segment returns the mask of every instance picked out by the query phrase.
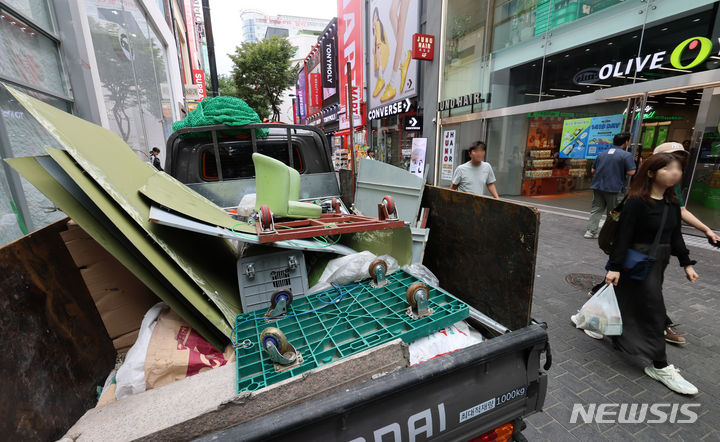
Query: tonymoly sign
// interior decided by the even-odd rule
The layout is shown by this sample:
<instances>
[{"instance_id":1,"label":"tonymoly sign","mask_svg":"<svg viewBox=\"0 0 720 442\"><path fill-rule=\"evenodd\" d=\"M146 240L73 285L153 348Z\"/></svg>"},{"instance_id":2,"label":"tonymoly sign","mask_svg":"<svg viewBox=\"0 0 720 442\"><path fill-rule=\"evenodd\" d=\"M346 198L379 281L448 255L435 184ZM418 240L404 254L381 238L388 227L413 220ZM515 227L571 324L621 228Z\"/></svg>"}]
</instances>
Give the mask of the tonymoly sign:
<instances>
[{"instance_id":1,"label":"tonymoly sign","mask_svg":"<svg viewBox=\"0 0 720 442\"><path fill-rule=\"evenodd\" d=\"M713 47L711 40L705 37L691 37L678 44L669 54L670 65L675 69L686 70L692 69L705 61L711 54ZM602 80L612 77L619 77L650 70L658 69L665 63L668 56L668 51L660 51L652 54L648 54L644 56L640 56L623 61L603 65L599 70L598 77ZM688 54L695 54L692 60L684 62L683 55ZM720 45L720 37L718 40Z\"/></svg>"}]
</instances>

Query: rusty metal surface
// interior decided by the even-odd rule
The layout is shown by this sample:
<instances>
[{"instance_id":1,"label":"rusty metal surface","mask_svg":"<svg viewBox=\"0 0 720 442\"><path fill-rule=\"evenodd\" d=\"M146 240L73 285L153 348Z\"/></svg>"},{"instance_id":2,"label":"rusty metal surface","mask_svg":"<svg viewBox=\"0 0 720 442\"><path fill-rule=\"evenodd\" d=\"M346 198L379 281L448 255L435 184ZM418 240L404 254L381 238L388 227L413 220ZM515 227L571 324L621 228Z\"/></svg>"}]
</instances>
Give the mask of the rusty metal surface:
<instances>
[{"instance_id":1,"label":"rusty metal surface","mask_svg":"<svg viewBox=\"0 0 720 442\"><path fill-rule=\"evenodd\" d=\"M87 410L96 404L96 387L102 384L115 363L115 350L77 268L58 233L66 229L67 218L25 237L0 249L0 340L3 344L0 360L0 432L3 440L57 440Z\"/></svg>"},{"instance_id":2,"label":"rusty metal surface","mask_svg":"<svg viewBox=\"0 0 720 442\"><path fill-rule=\"evenodd\" d=\"M431 208L428 223L430 233L423 262L438 278L442 287L463 301L512 330L527 326L530 321L539 225L539 212L534 208L508 202L432 186L426 186L421 206Z\"/></svg>"}]
</instances>

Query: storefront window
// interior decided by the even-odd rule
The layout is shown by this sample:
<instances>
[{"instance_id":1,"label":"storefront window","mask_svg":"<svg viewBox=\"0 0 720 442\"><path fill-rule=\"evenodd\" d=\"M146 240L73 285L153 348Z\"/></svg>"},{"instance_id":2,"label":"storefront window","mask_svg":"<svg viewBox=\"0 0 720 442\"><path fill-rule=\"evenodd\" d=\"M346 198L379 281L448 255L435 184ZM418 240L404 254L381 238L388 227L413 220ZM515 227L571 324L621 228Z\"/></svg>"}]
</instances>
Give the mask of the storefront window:
<instances>
[{"instance_id":1,"label":"storefront window","mask_svg":"<svg viewBox=\"0 0 720 442\"><path fill-rule=\"evenodd\" d=\"M95 52L98 62L99 74L111 129L119 135L144 159L152 147L163 147L171 126L171 107L165 51L155 33L149 26L145 12L139 9L135 2L125 1L111 6L100 0L87 1L88 18Z\"/></svg>"},{"instance_id":2,"label":"storefront window","mask_svg":"<svg viewBox=\"0 0 720 442\"><path fill-rule=\"evenodd\" d=\"M13 9L47 30L53 31L53 25L49 6L46 0L3 0L3 2Z\"/></svg>"},{"instance_id":3,"label":"storefront window","mask_svg":"<svg viewBox=\"0 0 720 442\"><path fill-rule=\"evenodd\" d=\"M691 165L692 178L688 195L687 208L704 223L714 230L720 230L720 91L716 88L712 96L702 136L702 141L697 151L691 153L691 158L696 158L696 166Z\"/></svg>"},{"instance_id":4,"label":"storefront window","mask_svg":"<svg viewBox=\"0 0 720 442\"><path fill-rule=\"evenodd\" d=\"M31 156L46 155L45 147L62 148L57 142L9 93L4 87L0 87L0 111L3 115L0 119L0 130L5 131L10 144L2 149L9 158ZM18 201L14 199L9 189L9 177L0 169L0 246L19 237L21 233L21 225L28 224L20 213ZM20 176L20 185L27 208L25 215L35 228L39 228L65 217L63 213L56 210L53 204L29 182ZM68 106L66 102L24 89L20 90L67 112Z\"/></svg>"},{"instance_id":5,"label":"storefront window","mask_svg":"<svg viewBox=\"0 0 720 442\"><path fill-rule=\"evenodd\" d=\"M58 49L56 43L41 34L30 25L13 16L4 10L0 9L0 76L15 79L31 86L63 96L67 95L61 67Z\"/></svg>"},{"instance_id":6,"label":"storefront window","mask_svg":"<svg viewBox=\"0 0 720 442\"><path fill-rule=\"evenodd\" d=\"M488 1L460 0L448 2L444 68L444 82L442 99L457 97L473 91L481 91L482 79L477 74L482 71L481 64L483 59L486 31L486 20L488 13Z\"/></svg>"}]
</instances>

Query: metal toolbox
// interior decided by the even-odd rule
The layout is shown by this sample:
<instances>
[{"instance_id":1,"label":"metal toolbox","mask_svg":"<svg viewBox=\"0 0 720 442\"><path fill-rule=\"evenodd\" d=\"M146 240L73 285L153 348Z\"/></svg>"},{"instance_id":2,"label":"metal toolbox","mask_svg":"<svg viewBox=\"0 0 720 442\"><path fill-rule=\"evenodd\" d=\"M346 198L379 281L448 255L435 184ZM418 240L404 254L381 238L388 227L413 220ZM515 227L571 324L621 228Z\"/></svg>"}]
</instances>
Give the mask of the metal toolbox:
<instances>
[{"instance_id":1,"label":"metal toolbox","mask_svg":"<svg viewBox=\"0 0 720 442\"><path fill-rule=\"evenodd\" d=\"M300 251L280 249L269 247L250 247L237 262L238 281L243 313L261 309L267 309L271 303L271 297L277 290L290 290L294 299L305 296L309 289L308 285L307 272L304 254Z\"/></svg>"}]
</instances>

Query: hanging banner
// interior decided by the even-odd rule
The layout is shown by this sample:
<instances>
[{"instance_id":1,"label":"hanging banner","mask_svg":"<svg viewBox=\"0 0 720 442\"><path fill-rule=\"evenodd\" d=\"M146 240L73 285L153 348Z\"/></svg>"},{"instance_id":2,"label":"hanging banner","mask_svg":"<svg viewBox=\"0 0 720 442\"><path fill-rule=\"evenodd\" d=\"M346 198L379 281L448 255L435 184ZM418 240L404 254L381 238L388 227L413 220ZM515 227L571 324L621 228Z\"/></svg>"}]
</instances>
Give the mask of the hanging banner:
<instances>
[{"instance_id":1,"label":"hanging banner","mask_svg":"<svg viewBox=\"0 0 720 442\"><path fill-rule=\"evenodd\" d=\"M422 177L424 176L425 162L426 156L427 138L413 138L412 143L411 158L409 170L412 174Z\"/></svg>"},{"instance_id":2,"label":"hanging banner","mask_svg":"<svg viewBox=\"0 0 720 442\"><path fill-rule=\"evenodd\" d=\"M193 0L184 0L185 23L186 25L187 41L189 60L191 69L197 69L199 66L199 61L197 56L198 52L198 49L195 20L193 14Z\"/></svg>"},{"instance_id":3,"label":"hanging banner","mask_svg":"<svg viewBox=\"0 0 720 442\"><path fill-rule=\"evenodd\" d=\"M322 111L322 76L321 72L322 68L321 61L321 52L318 44L311 51L305 61L305 64L307 72L307 96L308 115L314 115Z\"/></svg>"},{"instance_id":4,"label":"hanging banner","mask_svg":"<svg viewBox=\"0 0 720 442\"><path fill-rule=\"evenodd\" d=\"M441 174L441 179L446 180L452 180L452 176L454 171L454 151L456 135L456 130L444 130L442 153Z\"/></svg>"},{"instance_id":5,"label":"hanging banner","mask_svg":"<svg viewBox=\"0 0 720 442\"><path fill-rule=\"evenodd\" d=\"M340 129L349 128L349 114L352 113L355 127L362 123L361 111L362 89L364 73L363 50L363 14L364 0L338 0L337 6L338 16L338 58L340 62L338 67L339 75L339 95L341 106L341 110L345 110L345 114L340 116ZM350 78L352 85L351 95L352 102L348 107L347 98L347 91L348 81L346 70L346 63L350 63Z\"/></svg>"},{"instance_id":6,"label":"hanging banner","mask_svg":"<svg viewBox=\"0 0 720 442\"><path fill-rule=\"evenodd\" d=\"M609 149L613 146L613 139L616 134L620 133L624 118L622 114L598 117L593 117L590 125L588 148L586 158L591 159L595 158L601 153Z\"/></svg>"},{"instance_id":7,"label":"hanging banner","mask_svg":"<svg viewBox=\"0 0 720 442\"><path fill-rule=\"evenodd\" d=\"M369 41L368 46L373 49L369 52L371 73L368 83L369 104L371 112L379 107L417 95L417 61L412 58L413 37L419 30L419 0L406 0L402 2L395 0L370 0L369 11L371 15L367 36Z\"/></svg>"},{"instance_id":8,"label":"hanging banner","mask_svg":"<svg viewBox=\"0 0 720 442\"><path fill-rule=\"evenodd\" d=\"M322 55L322 86L323 94L322 96L323 106L327 107L338 103L338 73L337 32L337 19L333 18L324 31L319 43Z\"/></svg>"},{"instance_id":9,"label":"hanging banner","mask_svg":"<svg viewBox=\"0 0 720 442\"><path fill-rule=\"evenodd\" d=\"M305 124L305 120L307 116L306 87L306 73L305 66L299 70L298 77L296 84L296 91L297 107L298 119L301 124Z\"/></svg>"}]
</instances>

